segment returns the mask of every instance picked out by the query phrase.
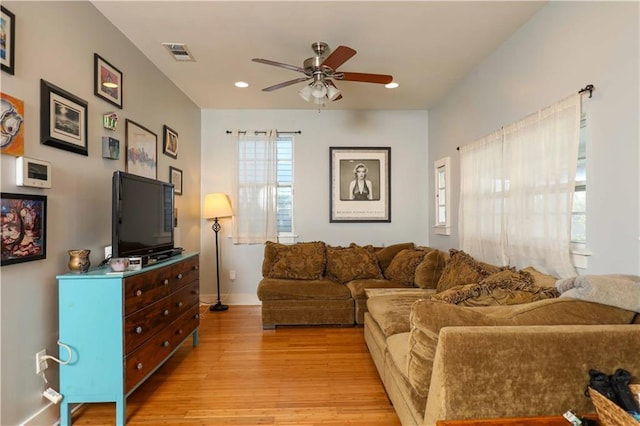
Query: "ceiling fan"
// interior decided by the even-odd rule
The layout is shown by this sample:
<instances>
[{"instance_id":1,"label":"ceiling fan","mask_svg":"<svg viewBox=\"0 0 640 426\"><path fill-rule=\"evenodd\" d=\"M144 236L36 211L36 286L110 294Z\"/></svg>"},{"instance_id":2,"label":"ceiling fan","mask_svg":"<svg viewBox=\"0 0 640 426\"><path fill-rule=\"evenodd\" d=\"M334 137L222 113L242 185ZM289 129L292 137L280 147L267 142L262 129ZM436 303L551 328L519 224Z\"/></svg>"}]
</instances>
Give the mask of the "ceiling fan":
<instances>
[{"instance_id":1,"label":"ceiling fan","mask_svg":"<svg viewBox=\"0 0 640 426\"><path fill-rule=\"evenodd\" d=\"M311 46L316 56L304 60L302 67L295 66L266 59L255 58L251 61L279 67L302 73L304 76L261 89L268 92L302 82L313 80L299 92L302 98L309 102L313 102L320 105L324 104L326 100L333 101L341 99L342 95L332 80L364 82L383 84L389 84L394 78L390 75L337 71L338 68L357 53L354 49L346 46L338 46L332 53L327 43L323 42L315 42Z\"/></svg>"}]
</instances>

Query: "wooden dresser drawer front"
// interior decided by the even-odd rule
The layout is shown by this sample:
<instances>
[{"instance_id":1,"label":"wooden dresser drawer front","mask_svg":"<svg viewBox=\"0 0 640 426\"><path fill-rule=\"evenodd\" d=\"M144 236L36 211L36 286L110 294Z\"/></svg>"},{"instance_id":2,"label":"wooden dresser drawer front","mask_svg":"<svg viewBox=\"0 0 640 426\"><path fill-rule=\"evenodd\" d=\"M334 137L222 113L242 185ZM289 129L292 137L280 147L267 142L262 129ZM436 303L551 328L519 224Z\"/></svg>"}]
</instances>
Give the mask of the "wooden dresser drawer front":
<instances>
[{"instance_id":1,"label":"wooden dresser drawer front","mask_svg":"<svg viewBox=\"0 0 640 426\"><path fill-rule=\"evenodd\" d=\"M164 269L155 270L125 278L124 285L124 297L125 315L129 315L134 312L170 294L171 268L162 268Z\"/></svg>"},{"instance_id":2,"label":"wooden dresser drawer front","mask_svg":"<svg viewBox=\"0 0 640 426\"><path fill-rule=\"evenodd\" d=\"M153 337L133 352L125 357L125 393L127 393L158 365L162 361L171 353L176 346L172 337L173 326L169 328Z\"/></svg>"},{"instance_id":3,"label":"wooden dresser drawer front","mask_svg":"<svg viewBox=\"0 0 640 426\"><path fill-rule=\"evenodd\" d=\"M172 331L172 341L175 347L178 345L194 331L199 325L199 306L195 305L183 314L172 324L170 328Z\"/></svg>"},{"instance_id":4,"label":"wooden dresser drawer front","mask_svg":"<svg viewBox=\"0 0 640 426\"><path fill-rule=\"evenodd\" d=\"M178 318L184 312L199 303L199 281L195 281L171 295L171 306L174 319Z\"/></svg>"},{"instance_id":5,"label":"wooden dresser drawer front","mask_svg":"<svg viewBox=\"0 0 640 426\"><path fill-rule=\"evenodd\" d=\"M171 302L171 298L167 297L125 318L124 330L125 348L125 354L129 353L168 325L172 321L176 318L176 310L172 308Z\"/></svg>"},{"instance_id":6,"label":"wooden dresser drawer front","mask_svg":"<svg viewBox=\"0 0 640 426\"><path fill-rule=\"evenodd\" d=\"M199 279L199 256L195 256L171 267L171 292L175 291L194 281Z\"/></svg>"}]
</instances>

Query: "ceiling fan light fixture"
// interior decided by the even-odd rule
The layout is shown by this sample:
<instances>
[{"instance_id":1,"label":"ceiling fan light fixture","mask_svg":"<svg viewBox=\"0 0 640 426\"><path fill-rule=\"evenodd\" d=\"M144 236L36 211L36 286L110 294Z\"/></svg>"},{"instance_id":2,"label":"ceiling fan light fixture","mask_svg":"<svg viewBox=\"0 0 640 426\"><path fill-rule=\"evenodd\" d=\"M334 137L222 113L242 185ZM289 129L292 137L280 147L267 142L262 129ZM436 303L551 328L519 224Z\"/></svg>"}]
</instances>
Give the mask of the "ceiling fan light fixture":
<instances>
[{"instance_id":1,"label":"ceiling fan light fixture","mask_svg":"<svg viewBox=\"0 0 640 426\"><path fill-rule=\"evenodd\" d=\"M328 85L327 88L327 97L330 101L334 101L341 93L341 91L334 86L330 85Z\"/></svg>"},{"instance_id":2,"label":"ceiling fan light fixture","mask_svg":"<svg viewBox=\"0 0 640 426\"><path fill-rule=\"evenodd\" d=\"M310 86L311 90L311 96L317 99L319 99L324 98L327 94L327 90L326 83L323 82L325 81L316 81Z\"/></svg>"},{"instance_id":3,"label":"ceiling fan light fixture","mask_svg":"<svg viewBox=\"0 0 640 426\"><path fill-rule=\"evenodd\" d=\"M305 85L299 92L300 96L306 101L309 102L312 100L311 93L312 90L310 85Z\"/></svg>"}]
</instances>

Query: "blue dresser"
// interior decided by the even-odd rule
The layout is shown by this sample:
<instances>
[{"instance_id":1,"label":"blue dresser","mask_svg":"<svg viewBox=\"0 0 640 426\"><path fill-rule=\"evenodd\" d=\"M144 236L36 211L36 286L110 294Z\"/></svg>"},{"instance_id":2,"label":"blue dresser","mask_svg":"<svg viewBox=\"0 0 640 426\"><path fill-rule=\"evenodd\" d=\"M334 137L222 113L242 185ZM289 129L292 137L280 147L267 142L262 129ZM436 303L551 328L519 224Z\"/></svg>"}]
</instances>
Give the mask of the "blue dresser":
<instances>
[{"instance_id":1,"label":"blue dresser","mask_svg":"<svg viewBox=\"0 0 640 426\"><path fill-rule=\"evenodd\" d=\"M132 392L172 355L187 338L192 337L194 346L198 345L199 307L199 255L195 253L177 256L161 263L147 266L140 270L121 273L109 273L109 268L97 269L84 274L72 273L57 276L59 287L59 341L72 349L71 363L60 365L61 421L62 426L71 424L71 403L115 402L117 425L126 425L126 397ZM64 362L69 356L66 349L61 349L59 356Z\"/></svg>"}]
</instances>

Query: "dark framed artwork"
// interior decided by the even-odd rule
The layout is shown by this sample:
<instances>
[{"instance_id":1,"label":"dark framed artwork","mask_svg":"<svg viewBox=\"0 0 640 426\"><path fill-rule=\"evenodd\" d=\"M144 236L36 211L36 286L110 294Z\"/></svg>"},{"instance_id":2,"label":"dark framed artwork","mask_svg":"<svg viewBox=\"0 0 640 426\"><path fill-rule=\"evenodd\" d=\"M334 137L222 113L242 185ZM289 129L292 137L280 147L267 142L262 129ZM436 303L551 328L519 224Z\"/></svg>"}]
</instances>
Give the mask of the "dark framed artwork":
<instances>
[{"instance_id":1,"label":"dark framed artwork","mask_svg":"<svg viewBox=\"0 0 640 426\"><path fill-rule=\"evenodd\" d=\"M169 167L170 175L170 181L174 186L174 195L182 195L183 191L182 178L183 174L182 170L171 166Z\"/></svg>"},{"instance_id":2,"label":"dark framed artwork","mask_svg":"<svg viewBox=\"0 0 640 426\"><path fill-rule=\"evenodd\" d=\"M79 154L88 156L87 120L88 112L88 105L86 101L46 81L41 79L41 143L47 145Z\"/></svg>"},{"instance_id":3,"label":"dark framed artwork","mask_svg":"<svg viewBox=\"0 0 640 426\"><path fill-rule=\"evenodd\" d=\"M46 231L47 209L47 196L27 194L1 193L0 212L2 227L1 258L0 262L2 266L42 259L46 259Z\"/></svg>"},{"instance_id":4,"label":"dark framed artwork","mask_svg":"<svg viewBox=\"0 0 640 426\"><path fill-rule=\"evenodd\" d=\"M9 74L13 75L15 70L15 34L16 20L15 15L3 6L0 6L0 63L2 71L6 72Z\"/></svg>"},{"instance_id":5,"label":"dark framed artwork","mask_svg":"<svg viewBox=\"0 0 640 426\"><path fill-rule=\"evenodd\" d=\"M163 136L163 153L166 155L175 159L177 158L178 148L178 133L169 127L165 125L163 127L164 138Z\"/></svg>"},{"instance_id":6,"label":"dark framed artwork","mask_svg":"<svg viewBox=\"0 0 640 426\"><path fill-rule=\"evenodd\" d=\"M126 137L125 141L126 145L126 172L153 179L157 179L157 135L134 121L127 119L125 121L126 133Z\"/></svg>"},{"instance_id":7,"label":"dark framed artwork","mask_svg":"<svg viewBox=\"0 0 640 426\"><path fill-rule=\"evenodd\" d=\"M391 222L391 200L390 147L330 147L330 222Z\"/></svg>"},{"instance_id":8,"label":"dark framed artwork","mask_svg":"<svg viewBox=\"0 0 640 426\"><path fill-rule=\"evenodd\" d=\"M115 106L121 109L123 108L123 74L116 68L96 53L94 53L94 94Z\"/></svg>"}]
</instances>

